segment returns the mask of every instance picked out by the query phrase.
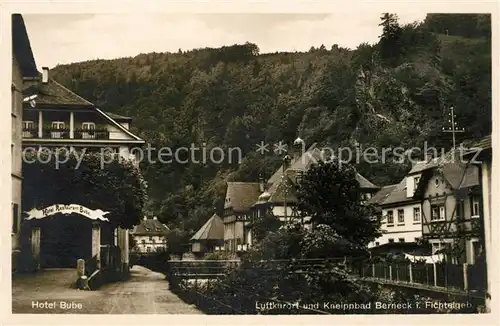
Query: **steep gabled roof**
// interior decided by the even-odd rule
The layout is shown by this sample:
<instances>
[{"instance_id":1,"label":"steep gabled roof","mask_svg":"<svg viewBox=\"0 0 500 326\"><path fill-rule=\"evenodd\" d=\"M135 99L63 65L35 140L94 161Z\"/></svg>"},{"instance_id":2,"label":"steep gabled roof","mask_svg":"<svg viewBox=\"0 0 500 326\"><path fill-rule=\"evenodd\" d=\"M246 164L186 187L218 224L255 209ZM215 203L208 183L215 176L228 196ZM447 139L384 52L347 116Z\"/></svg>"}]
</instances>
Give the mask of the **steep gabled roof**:
<instances>
[{"instance_id":1,"label":"steep gabled roof","mask_svg":"<svg viewBox=\"0 0 500 326\"><path fill-rule=\"evenodd\" d=\"M260 183L238 182L227 182L227 186L225 202L225 208L232 207L233 211L245 211L249 209L257 200L260 194Z\"/></svg>"},{"instance_id":2,"label":"steep gabled roof","mask_svg":"<svg viewBox=\"0 0 500 326\"><path fill-rule=\"evenodd\" d=\"M158 235L165 236L169 230L167 226L161 223L159 220L155 219L143 219L140 224L135 226L131 234L136 235L148 235L146 236L154 235Z\"/></svg>"},{"instance_id":3,"label":"steep gabled roof","mask_svg":"<svg viewBox=\"0 0 500 326\"><path fill-rule=\"evenodd\" d=\"M381 188L372 183L360 174L358 173L356 173L356 179L360 185L360 188L365 189L372 189L376 190Z\"/></svg>"},{"instance_id":4,"label":"steep gabled roof","mask_svg":"<svg viewBox=\"0 0 500 326\"><path fill-rule=\"evenodd\" d=\"M194 234L191 238L192 241L209 240L224 240L224 225L222 219L218 215L214 213L214 215Z\"/></svg>"},{"instance_id":5,"label":"steep gabled roof","mask_svg":"<svg viewBox=\"0 0 500 326\"><path fill-rule=\"evenodd\" d=\"M288 203L297 203L298 201L296 194L296 190L294 181L290 177L285 175L279 182L274 183L268 191L271 195L269 202L276 203L282 203L286 201Z\"/></svg>"},{"instance_id":6,"label":"steep gabled roof","mask_svg":"<svg viewBox=\"0 0 500 326\"><path fill-rule=\"evenodd\" d=\"M313 165L319 163L324 159L321 150L314 148L302 154L299 158L298 158L293 161L288 169L286 169L285 174L295 183L299 173L308 171ZM368 180L356 171L356 179L360 185L360 188L364 189L368 189L375 190L381 188ZM281 166L271 177L268 182L271 186L281 181L283 174L283 166ZM270 188L270 193L273 193Z\"/></svg>"},{"instance_id":7,"label":"steep gabled roof","mask_svg":"<svg viewBox=\"0 0 500 326\"><path fill-rule=\"evenodd\" d=\"M398 185L399 184L392 184L394 185L390 185L382 187L376 194L367 201L368 204L380 205L381 204L387 199L390 194Z\"/></svg>"},{"instance_id":8,"label":"steep gabled roof","mask_svg":"<svg viewBox=\"0 0 500 326\"><path fill-rule=\"evenodd\" d=\"M94 107L92 103L86 100L68 89L59 83L52 79L49 79L47 83L43 83L39 81L26 82L27 86L23 91L26 97L37 93L36 103L46 105L69 105L73 106Z\"/></svg>"},{"instance_id":9,"label":"steep gabled roof","mask_svg":"<svg viewBox=\"0 0 500 326\"><path fill-rule=\"evenodd\" d=\"M415 200L414 199L413 197L407 197L406 185L407 183L407 179L406 177L401 180L401 182L394 186L391 192L390 191L387 197L386 195L386 199L381 202L380 205L385 205L408 202L411 201Z\"/></svg>"}]
</instances>

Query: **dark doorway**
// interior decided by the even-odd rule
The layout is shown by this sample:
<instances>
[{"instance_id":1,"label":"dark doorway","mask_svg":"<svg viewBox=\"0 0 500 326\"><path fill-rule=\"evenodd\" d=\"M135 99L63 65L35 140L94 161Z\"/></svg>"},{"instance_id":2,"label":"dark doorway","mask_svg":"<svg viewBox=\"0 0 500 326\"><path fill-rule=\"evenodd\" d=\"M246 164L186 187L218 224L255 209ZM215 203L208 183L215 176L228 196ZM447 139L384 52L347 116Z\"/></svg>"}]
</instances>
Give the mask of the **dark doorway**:
<instances>
[{"instance_id":1,"label":"dark doorway","mask_svg":"<svg viewBox=\"0 0 500 326\"><path fill-rule=\"evenodd\" d=\"M92 220L77 214L64 215L60 213L56 215L45 218L39 222L41 230L40 253L40 263L42 268L75 268L78 259L87 259L91 258L92 248Z\"/></svg>"}]
</instances>

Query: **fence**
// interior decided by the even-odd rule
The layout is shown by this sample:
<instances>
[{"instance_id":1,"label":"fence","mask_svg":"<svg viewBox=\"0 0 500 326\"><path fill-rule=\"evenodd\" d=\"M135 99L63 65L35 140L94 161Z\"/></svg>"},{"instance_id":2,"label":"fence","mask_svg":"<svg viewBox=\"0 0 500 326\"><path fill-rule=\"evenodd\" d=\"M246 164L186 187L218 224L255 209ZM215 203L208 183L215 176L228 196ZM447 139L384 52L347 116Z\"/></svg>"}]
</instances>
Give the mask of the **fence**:
<instances>
[{"instance_id":1,"label":"fence","mask_svg":"<svg viewBox=\"0 0 500 326\"><path fill-rule=\"evenodd\" d=\"M381 262L369 264L366 263L350 264L353 273L363 278L413 284L424 285L430 287L443 288L462 291L481 290L485 290L485 268L480 265L437 263L436 264L401 262L397 263Z\"/></svg>"}]
</instances>

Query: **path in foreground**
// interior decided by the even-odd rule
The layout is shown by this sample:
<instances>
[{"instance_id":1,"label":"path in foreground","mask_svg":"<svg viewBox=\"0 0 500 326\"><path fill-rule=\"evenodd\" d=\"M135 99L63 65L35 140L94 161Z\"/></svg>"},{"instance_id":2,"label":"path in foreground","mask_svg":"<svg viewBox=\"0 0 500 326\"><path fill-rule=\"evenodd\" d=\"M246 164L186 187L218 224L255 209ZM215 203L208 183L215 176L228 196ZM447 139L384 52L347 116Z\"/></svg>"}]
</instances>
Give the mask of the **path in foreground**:
<instances>
[{"instance_id":1,"label":"path in foreground","mask_svg":"<svg viewBox=\"0 0 500 326\"><path fill-rule=\"evenodd\" d=\"M131 276L129 280L105 285L96 291L86 291L70 288L71 284L75 280L76 271L72 269L47 270L33 275L17 275L13 278L12 287L12 313L30 313L111 314L203 314L197 308L184 302L168 289L168 283L162 274L154 272L141 266L134 266L131 270ZM55 306L45 308L46 303Z\"/></svg>"}]
</instances>

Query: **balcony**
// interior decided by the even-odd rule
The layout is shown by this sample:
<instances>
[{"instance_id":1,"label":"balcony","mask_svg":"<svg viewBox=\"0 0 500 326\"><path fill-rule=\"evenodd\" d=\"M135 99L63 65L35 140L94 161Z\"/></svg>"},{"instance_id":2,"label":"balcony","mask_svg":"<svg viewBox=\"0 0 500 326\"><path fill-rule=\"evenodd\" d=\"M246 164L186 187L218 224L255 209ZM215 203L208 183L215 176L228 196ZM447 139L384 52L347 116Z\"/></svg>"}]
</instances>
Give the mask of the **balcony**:
<instances>
[{"instance_id":1,"label":"balcony","mask_svg":"<svg viewBox=\"0 0 500 326\"><path fill-rule=\"evenodd\" d=\"M64 128L46 127L42 129L42 139L71 139L94 140L109 140L109 131L105 129L75 129L72 138L70 128ZM40 139L38 127L34 126L34 127L23 128L22 133L22 137L27 138Z\"/></svg>"},{"instance_id":2,"label":"balcony","mask_svg":"<svg viewBox=\"0 0 500 326\"><path fill-rule=\"evenodd\" d=\"M74 139L95 140L108 140L109 138L109 131L105 129L76 129L74 132Z\"/></svg>"}]
</instances>

